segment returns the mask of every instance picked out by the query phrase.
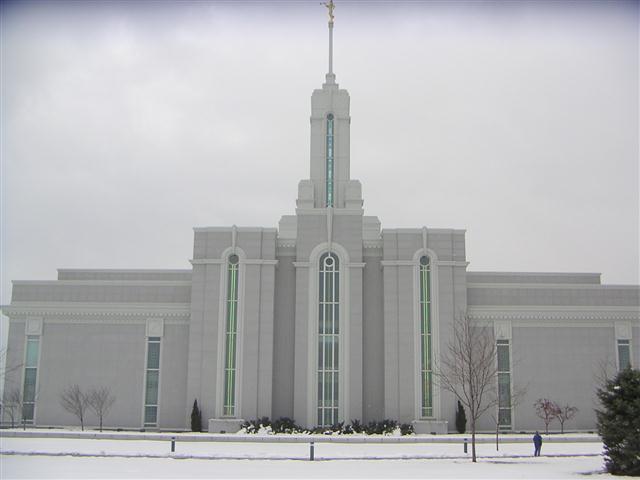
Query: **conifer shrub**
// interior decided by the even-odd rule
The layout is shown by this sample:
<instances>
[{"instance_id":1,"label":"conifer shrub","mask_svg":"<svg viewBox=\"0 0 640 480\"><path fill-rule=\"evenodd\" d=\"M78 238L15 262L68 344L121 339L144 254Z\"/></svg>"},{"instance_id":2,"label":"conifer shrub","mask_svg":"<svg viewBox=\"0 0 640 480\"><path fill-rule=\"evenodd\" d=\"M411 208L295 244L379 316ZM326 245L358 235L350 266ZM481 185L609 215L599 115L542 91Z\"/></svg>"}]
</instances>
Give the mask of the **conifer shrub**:
<instances>
[{"instance_id":1,"label":"conifer shrub","mask_svg":"<svg viewBox=\"0 0 640 480\"><path fill-rule=\"evenodd\" d=\"M455 417L455 424L457 432L461 434L465 433L466 429L466 422L467 424L466 414L463 406L458 399L456 412Z\"/></svg>"},{"instance_id":2,"label":"conifer shrub","mask_svg":"<svg viewBox=\"0 0 640 480\"><path fill-rule=\"evenodd\" d=\"M394 432L398 425L397 421L386 419L378 423L375 421L369 422L365 428L365 433L370 435L375 434L379 435L390 434Z\"/></svg>"},{"instance_id":3,"label":"conifer shrub","mask_svg":"<svg viewBox=\"0 0 640 480\"><path fill-rule=\"evenodd\" d=\"M354 433L358 434L363 432L364 428L360 421L357 419L351 421L351 426L350 424L351 429Z\"/></svg>"},{"instance_id":4,"label":"conifer shrub","mask_svg":"<svg viewBox=\"0 0 640 480\"><path fill-rule=\"evenodd\" d=\"M298 433L302 432L304 429L298 426L293 419L286 417L281 417L273 422L271 426L273 433L283 433L287 434Z\"/></svg>"},{"instance_id":5,"label":"conifer shrub","mask_svg":"<svg viewBox=\"0 0 640 480\"><path fill-rule=\"evenodd\" d=\"M201 412L199 408L197 403L197 399L195 399L192 409L191 416L191 430L194 432L202 432L202 421Z\"/></svg>"},{"instance_id":6,"label":"conifer shrub","mask_svg":"<svg viewBox=\"0 0 640 480\"><path fill-rule=\"evenodd\" d=\"M259 432L261 428L267 429L271 429L272 426L269 417L262 417L254 420L245 421L242 425L241 429L242 427L246 433L255 434Z\"/></svg>"},{"instance_id":7,"label":"conifer shrub","mask_svg":"<svg viewBox=\"0 0 640 480\"><path fill-rule=\"evenodd\" d=\"M608 472L614 475L640 476L640 371L631 368L627 368L619 373L614 379L608 380L602 388L597 391L602 408L596 411L598 422L598 430L605 447L605 464Z\"/></svg>"},{"instance_id":8,"label":"conifer shrub","mask_svg":"<svg viewBox=\"0 0 640 480\"><path fill-rule=\"evenodd\" d=\"M401 436L402 435L410 435L414 433L414 426L411 424L404 423L400 425Z\"/></svg>"}]
</instances>

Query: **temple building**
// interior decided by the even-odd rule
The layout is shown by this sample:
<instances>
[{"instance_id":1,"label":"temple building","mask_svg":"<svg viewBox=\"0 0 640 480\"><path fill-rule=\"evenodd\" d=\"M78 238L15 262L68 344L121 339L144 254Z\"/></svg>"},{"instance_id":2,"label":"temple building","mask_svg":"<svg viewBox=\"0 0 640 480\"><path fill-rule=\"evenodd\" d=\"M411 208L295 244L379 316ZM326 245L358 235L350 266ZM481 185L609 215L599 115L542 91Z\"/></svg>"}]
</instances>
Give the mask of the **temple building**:
<instances>
[{"instance_id":1,"label":"temple building","mask_svg":"<svg viewBox=\"0 0 640 480\"><path fill-rule=\"evenodd\" d=\"M521 273L468 271L464 230L432 228L383 228L377 217L364 214L362 184L350 175L350 95L338 85L333 69L333 17L329 20L329 67L323 85L311 95L310 176L299 182L295 215L283 215L277 227L195 227L190 270L126 270L60 269L54 281L13 281L11 304L1 308L10 320L7 364L20 366L6 374L4 394L18 389L22 398L21 413L27 423L42 426L75 425L78 421L60 406L60 393L68 385L108 387L117 399L104 425L116 428L189 430L191 407L196 398L211 432L236 431L244 419L289 417L307 428L344 422L390 419L413 424L417 433L454 431L456 398L439 385L436 369L450 342L455 319L466 315L480 328L489 328L496 341L499 401L493 413L504 430L538 429L541 425L532 406L537 398L545 397L580 408L565 429L594 429L597 379L603 364L614 370L640 365L640 289L636 286L601 285L598 273ZM496 430L489 413L481 420L480 429ZM514 406L511 393L526 386L526 394ZM98 423L89 414L87 424Z\"/></svg>"}]
</instances>

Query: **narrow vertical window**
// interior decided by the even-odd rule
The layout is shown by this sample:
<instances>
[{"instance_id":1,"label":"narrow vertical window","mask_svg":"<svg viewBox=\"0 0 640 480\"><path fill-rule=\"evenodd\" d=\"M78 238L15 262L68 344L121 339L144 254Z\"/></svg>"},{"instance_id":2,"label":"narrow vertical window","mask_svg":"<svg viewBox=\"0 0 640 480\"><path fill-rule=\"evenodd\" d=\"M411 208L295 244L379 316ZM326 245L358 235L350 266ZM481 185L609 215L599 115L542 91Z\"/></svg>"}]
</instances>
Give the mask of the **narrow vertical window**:
<instances>
[{"instance_id":1,"label":"narrow vertical window","mask_svg":"<svg viewBox=\"0 0 640 480\"><path fill-rule=\"evenodd\" d=\"M427 255L420 258L419 273L419 281L420 297L419 301L420 313L420 343L421 365L420 369L421 381L421 417L433 417L433 394L432 390L433 386L432 373L432 336L431 313L431 277L430 259Z\"/></svg>"},{"instance_id":2,"label":"narrow vertical window","mask_svg":"<svg viewBox=\"0 0 640 480\"><path fill-rule=\"evenodd\" d=\"M159 396L160 351L161 337L148 337L147 342L146 376L145 387L144 424L144 426L154 427L157 426L158 400Z\"/></svg>"},{"instance_id":3,"label":"narrow vertical window","mask_svg":"<svg viewBox=\"0 0 640 480\"><path fill-rule=\"evenodd\" d=\"M321 256L319 263L319 306L318 333L317 404L318 426L330 426L338 423L339 375L339 261L337 256L328 252Z\"/></svg>"},{"instance_id":4,"label":"narrow vertical window","mask_svg":"<svg viewBox=\"0 0 640 480\"><path fill-rule=\"evenodd\" d=\"M34 418L36 395L37 372L39 356L39 348L40 340L38 336L33 336L29 335L27 338L25 358L23 396L22 417L25 422L32 423Z\"/></svg>"},{"instance_id":5,"label":"narrow vertical window","mask_svg":"<svg viewBox=\"0 0 640 480\"><path fill-rule=\"evenodd\" d=\"M512 421L511 416L511 382L510 359L510 341L499 339L497 342L497 353L498 397L498 424L501 429L510 429Z\"/></svg>"},{"instance_id":6,"label":"narrow vertical window","mask_svg":"<svg viewBox=\"0 0 640 480\"><path fill-rule=\"evenodd\" d=\"M326 134L326 207L333 207L334 203L334 118L333 114L327 115Z\"/></svg>"},{"instance_id":7,"label":"narrow vertical window","mask_svg":"<svg viewBox=\"0 0 640 480\"><path fill-rule=\"evenodd\" d=\"M618 356L619 370L621 371L627 368L631 367L630 345L630 341L627 339L617 339Z\"/></svg>"},{"instance_id":8,"label":"narrow vertical window","mask_svg":"<svg viewBox=\"0 0 640 480\"><path fill-rule=\"evenodd\" d=\"M236 365L237 324L238 316L238 276L239 258L236 254L229 255L227 266L227 288L226 311L225 342L224 378L223 416L235 416Z\"/></svg>"}]
</instances>

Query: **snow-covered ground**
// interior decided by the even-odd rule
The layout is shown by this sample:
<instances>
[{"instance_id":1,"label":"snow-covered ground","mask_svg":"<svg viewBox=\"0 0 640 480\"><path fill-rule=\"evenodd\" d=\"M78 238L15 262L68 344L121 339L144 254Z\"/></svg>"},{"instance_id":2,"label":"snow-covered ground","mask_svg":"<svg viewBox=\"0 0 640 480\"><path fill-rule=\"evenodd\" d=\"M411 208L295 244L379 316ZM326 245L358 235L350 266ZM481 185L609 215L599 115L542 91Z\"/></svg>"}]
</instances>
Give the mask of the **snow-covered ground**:
<instances>
[{"instance_id":1,"label":"snow-covered ground","mask_svg":"<svg viewBox=\"0 0 640 480\"><path fill-rule=\"evenodd\" d=\"M610 477L603 473L602 444L596 441L573 443L545 441L542 457L532 458L532 446L528 443L502 443L498 452L493 444L486 443L478 445L479 464L472 464L461 443L315 443L315 461L309 462L309 443L177 441L175 454L170 452L170 441L142 440L37 437L13 438L0 434L0 478L212 478L295 478L299 477L330 478L583 478L585 474L597 474L598 479Z\"/></svg>"}]
</instances>

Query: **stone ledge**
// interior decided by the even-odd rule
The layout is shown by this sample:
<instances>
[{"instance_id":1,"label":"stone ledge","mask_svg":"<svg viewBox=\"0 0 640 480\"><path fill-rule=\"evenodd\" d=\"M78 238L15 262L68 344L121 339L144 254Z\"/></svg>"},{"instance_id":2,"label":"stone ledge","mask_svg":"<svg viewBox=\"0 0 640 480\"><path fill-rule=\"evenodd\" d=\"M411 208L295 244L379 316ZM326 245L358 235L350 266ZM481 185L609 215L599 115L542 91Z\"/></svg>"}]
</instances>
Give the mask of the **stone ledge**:
<instances>
[{"instance_id":1,"label":"stone ledge","mask_svg":"<svg viewBox=\"0 0 640 480\"><path fill-rule=\"evenodd\" d=\"M240 430L242 425L245 421L243 419L227 418L216 418L208 420L208 433L236 433Z\"/></svg>"},{"instance_id":2,"label":"stone ledge","mask_svg":"<svg viewBox=\"0 0 640 480\"><path fill-rule=\"evenodd\" d=\"M413 420L412 424L414 428L414 432L417 434L448 434L448 421L438 420Z\"/></svg>"}]
</instances>

